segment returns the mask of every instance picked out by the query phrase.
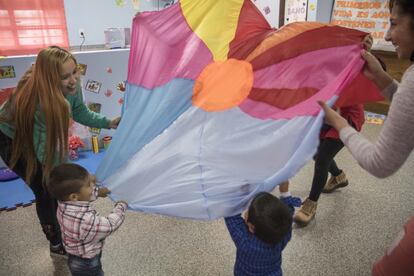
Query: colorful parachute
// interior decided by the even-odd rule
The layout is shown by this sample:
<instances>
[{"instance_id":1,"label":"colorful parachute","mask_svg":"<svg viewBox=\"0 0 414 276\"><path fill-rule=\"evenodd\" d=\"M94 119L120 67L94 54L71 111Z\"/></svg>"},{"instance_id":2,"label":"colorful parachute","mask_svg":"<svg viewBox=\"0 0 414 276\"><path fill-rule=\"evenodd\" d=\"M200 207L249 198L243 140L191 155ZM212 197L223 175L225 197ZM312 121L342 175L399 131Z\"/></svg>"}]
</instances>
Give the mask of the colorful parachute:
<instances>
[{"instance_id":1,"label":"colorful parachute","mask_svg":"<svg viewBox=\"0 0 414 276\"><path fill-rule=\"evenodd\" d=\"M175 216L199 219L214 219L239 213L244 209L253 195L261 191L271 191L281 182L290 178L311 159L316 150L323 117L316 100L333 101L342 92L339 102L343 105L378 99L378 91L360 73L364 61L360 58L361 42L366 33L319 23L295 23L276 30L272 29L250 0L202 1L182 0L169 8L159 12L141 13L134 18L127 84L122 120L111 145L97 171L97 178L112 190L111 197L115 200L127 200L131 209ZM354 89L356 83L361 93Z\"/></svg>"}]
</instances>

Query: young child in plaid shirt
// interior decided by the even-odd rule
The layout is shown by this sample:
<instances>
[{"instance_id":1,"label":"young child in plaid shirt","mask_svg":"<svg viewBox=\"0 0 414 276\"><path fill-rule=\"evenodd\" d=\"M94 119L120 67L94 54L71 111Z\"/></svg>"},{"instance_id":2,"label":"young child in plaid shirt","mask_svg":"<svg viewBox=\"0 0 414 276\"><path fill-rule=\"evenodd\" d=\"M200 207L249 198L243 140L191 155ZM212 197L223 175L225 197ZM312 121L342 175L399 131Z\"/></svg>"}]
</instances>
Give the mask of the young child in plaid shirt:
<instances>
[{"instance_id":1,"label":"young child in plaid shirt","mask_svg":"<svg viewBox=\"0 0 414 276\"><path fill-rule=\"evenodd\" d=\"M104 275L101 262L101 256L105 238L117 230L119 226L123 223L125 212L127 208L127 203L122 201L116 202L112 213L105 217L101 216L90 206L90 202L96 200L97 197L106 197L110 192L106 187L98 188L96 185L96 179L93 175L89 174L85 168L76 164L63 164L54 168L51 173L48 183L48 189L51 195L58 200L57 217L61 229L63 244L68 256L68 264L72 275Z\"/></svg>"},{"instance_id":2,"label":"young child in plaid shirt","mask_svg":"<svg viewBox=\"0 0 414 276\"><path fill-rule=\"evenodd\" d=\"M245 214L245 218L242 218L241 214L234 216L225 218L225 222L229 232L236 246L236 260L234 268L234 275L282 275L281 263L282 259L282 251L290 240L292 232L292 219L294 208L294 202L291 201L292 197L281 198L281 200L269 193L263 192L256 195Z\"/></svg>"}]
</instances>

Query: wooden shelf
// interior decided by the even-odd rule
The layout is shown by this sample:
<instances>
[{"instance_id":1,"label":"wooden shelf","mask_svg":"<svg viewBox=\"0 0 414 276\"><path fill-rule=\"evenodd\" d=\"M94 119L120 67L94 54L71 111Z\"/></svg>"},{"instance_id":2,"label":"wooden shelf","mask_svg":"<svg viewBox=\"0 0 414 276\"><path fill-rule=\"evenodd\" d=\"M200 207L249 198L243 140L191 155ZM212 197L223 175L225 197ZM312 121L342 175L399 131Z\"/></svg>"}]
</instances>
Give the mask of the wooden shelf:
<instances>
[{"instance_id":1,"label":"wooden shelf","mask_svg":"<svg viewBox=\"0 0 414 276\"><path fill-rule=\"evenodd\" d=\"M373 103L366 104L364 105L364 109L367 111L379 114L387 115L390 103L389 101L382 101Z\"/></svg>"}]
</instances>

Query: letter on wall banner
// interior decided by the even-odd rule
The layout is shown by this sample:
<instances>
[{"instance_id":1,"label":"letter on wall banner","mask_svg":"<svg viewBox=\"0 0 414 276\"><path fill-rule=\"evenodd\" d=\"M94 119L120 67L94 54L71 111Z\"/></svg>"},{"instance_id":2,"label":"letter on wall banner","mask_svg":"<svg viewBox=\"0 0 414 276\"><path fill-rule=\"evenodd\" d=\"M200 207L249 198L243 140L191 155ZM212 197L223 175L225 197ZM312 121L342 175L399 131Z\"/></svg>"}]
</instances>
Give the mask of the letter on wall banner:
<instances>
[{"instance_id":1,"label":"letter on wall banner","mask_svg":"<svg viewBox=\"0 0 414 276\"><path fill-rule=\"evenodd\" d=\"M394 48L390 42L386 42L384 39L385 34L389 27L389 18L390 14L389 9L389 0L335 0L331 18L331 23L349 28L357 29L369 33L371 33L374 39L373 49L379 50L394 51Z\"/></svg>"},{"instance_id":2,"label":"letter on wall banner","mask_svg":"<svg viewBox=\"0 0 414 276\"><path fill-rule=\"evenodd\" d=\"M285 25L291 23L295 22L306 21L307 17L307 7L308 1L306 0L286 0L285 3L285 10L284 23Z\"/></svg>"},{"instance_id":3,"label":"letter on wall banner","mask_svg":"<svg viewBox=\"0 0 414 276\"><path fill-rule=\"evenodd\" d=\"M209 220L241 213L255 194L262 191L270 192L279 184L294 176L313 156L318 146L320 129L323 119L317 100L333 102L337 97L342 106L380 99L377 88L362 75L363 62L360 53L366 32L314 22L295 22L277 30L271 28L261 13L250 0L206 0L200 1L183 0L162 11L141 13L134 18L131 39L131 46L122 119L96 174L99 181L109 188L112 200L126 200L132 210L182 217ZM358 89L347 90L353 85L356 80Z\"/></svg>"}]
</instances>

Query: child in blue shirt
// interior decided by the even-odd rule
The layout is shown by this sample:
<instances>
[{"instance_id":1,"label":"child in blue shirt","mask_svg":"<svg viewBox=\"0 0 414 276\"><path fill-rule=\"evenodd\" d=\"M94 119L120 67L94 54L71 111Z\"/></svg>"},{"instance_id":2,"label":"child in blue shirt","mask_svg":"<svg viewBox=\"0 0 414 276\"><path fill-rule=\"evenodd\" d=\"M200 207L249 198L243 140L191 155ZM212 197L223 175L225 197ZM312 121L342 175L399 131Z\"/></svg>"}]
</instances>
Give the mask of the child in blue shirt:
<instances>
[{"instance_id":1,"label":"child in blue shirt","mask_svg":"<svg viewBox=\"0 0 414 276\"><path fill-rule=\"evenodd\" d=\"M229 232L236 246L236 260L234 268L234 275L282 275L281 263L282 259L282 251L291 238L292 230L292 225L293 205L291 201L291 197L283 198L281 200L269 193L261 192L254 197L243 219L241 214L225 218L225 222Z\"/></svg>"}]
</instances>

